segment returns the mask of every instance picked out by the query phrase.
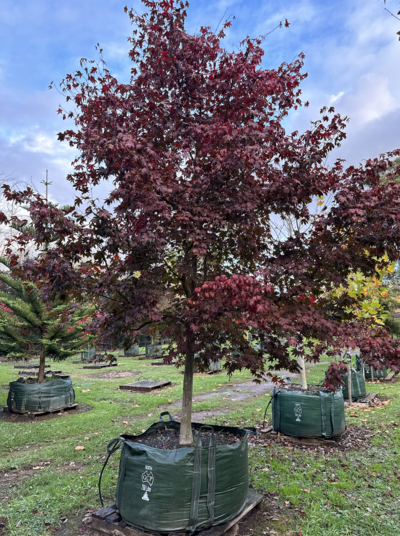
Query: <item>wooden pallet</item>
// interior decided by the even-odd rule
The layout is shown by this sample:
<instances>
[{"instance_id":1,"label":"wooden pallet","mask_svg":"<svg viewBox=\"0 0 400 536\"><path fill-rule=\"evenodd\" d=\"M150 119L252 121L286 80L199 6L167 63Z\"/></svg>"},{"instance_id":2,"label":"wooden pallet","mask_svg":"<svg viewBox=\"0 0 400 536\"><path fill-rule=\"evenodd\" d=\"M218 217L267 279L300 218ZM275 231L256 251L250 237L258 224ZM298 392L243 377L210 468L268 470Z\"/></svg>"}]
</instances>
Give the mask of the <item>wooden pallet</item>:
<instances>
[{"instance_id":1,"label":"wooden pallet","mask_svg":"<svg viewBox=\"0 0 400 536\"><path fill-rule=\"evenodd\" d=\"M3 412L7 413L11 413L29 416L30 417L40 416L45 415L51 413L59 413L70 410L75 409L76 409L80 406L76 403L66 408L50 411L36 412L22 412L10 411L7 405L3 407Z\"/></svg>"},{"instance_id":2,"label":"wooden pallet","mask_svg":"<svg viewBox=\"0 0 400 536\"><path fill-rule=\"evenodd\" d=\"M393 373L389 373L384 379L383 377L383 381L391 381L394 377L395 374Z\"/></svg>"},{"instance_id":3,"label":"wooden pallet","mask_svg":"<svg viewBox=\"0 0 400 536\"><path fill-rule=\"evenodd\" d=\"M122 519L116 510L116 504L102 508L93 513L90 525L90 528L109 535L128 536L160 536L160 533L145 533L139 530L129 527ZM227 523L215 526L199 532L199 536L221 536L226 532L233 527L249 513L253 508L263 509L265 505L263 495L258 493L250 489L244 506L241 512L233 519ZM186 532L171 532L166 536L187 536Z\"/></svg>"},{"instance_id":4,"label":"wooden pallet","mask_svg":"<svg viewBox=\"0 0 400 536\"><path fill-rule=\"evenodd\" d=\"M272 426L260 431L262 439L273 439L284 440L288 442L296 445L313 446L332 447L337 445L336 441L331 439L317 438L302 438L291 436L285 435L279 432L273 431Z\"/></svg>"},{"instance_id":5,"label":"wooden pallet","mask_svg":"<svg viewBox=\"0 0 400 536\"><path fill-rule=\"evenodd\" d=\"M345 407L365 407L369 407L372 402L373 402L377 395L377 393L368 393L365 397L352 402L351 406L350 406L349 402L345 401Z\"/></svg>"}]
</instances>

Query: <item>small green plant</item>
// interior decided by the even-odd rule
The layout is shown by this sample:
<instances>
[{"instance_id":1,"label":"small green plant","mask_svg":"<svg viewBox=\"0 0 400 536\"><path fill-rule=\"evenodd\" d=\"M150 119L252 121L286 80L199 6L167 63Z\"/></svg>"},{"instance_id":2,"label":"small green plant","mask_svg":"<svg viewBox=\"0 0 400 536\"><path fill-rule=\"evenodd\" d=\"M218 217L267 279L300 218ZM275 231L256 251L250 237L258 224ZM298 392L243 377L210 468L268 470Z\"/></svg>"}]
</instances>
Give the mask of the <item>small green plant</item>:
<instances>
[{"instance_id":1,"label":"small green plant","mask_svg":"<svg viewBox=\"0 0 400 536\"><path fill-rule=\"evenodd\" d=\"M91 312L89 307L73 309L71 314L71 305L60 300L44 301L40 295L40 290L35 284L19 279L15 274L7 258L0 257L0 263L9 271L0 273L0 305L0 353L11 359L17 360L38 355L40 356L38 382L44 382L45 359L49 357L59 361L64 360L70 356L75 355L77 351L93 337L85 333L85 327Z\"/></svg>"}]
</instances>

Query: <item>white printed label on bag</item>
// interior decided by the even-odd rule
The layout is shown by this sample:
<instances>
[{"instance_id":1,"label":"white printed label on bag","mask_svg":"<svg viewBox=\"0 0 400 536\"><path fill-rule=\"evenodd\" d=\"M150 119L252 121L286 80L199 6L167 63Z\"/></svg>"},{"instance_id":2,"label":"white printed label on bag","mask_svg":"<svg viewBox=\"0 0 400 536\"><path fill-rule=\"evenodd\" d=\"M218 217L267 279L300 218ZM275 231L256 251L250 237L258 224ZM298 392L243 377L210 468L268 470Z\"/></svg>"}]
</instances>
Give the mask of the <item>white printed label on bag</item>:
<instances>
[{"instance_id":1,"label":"white printed label on bag","mask_svg":"<svg viewBox=\"0 0 400 536\"><path fill-rule=\"evenodd\" d=\"M142 495L142 500L149 501L149 498L148 493L151 492L151 486L153 485L154 481L154 476L152 472L152 467L150 466L145 466L146 471L142 473L142 487L141 489L145 492L143 496Z\"/></svg>"},{"instance_id":2,"label":"white printed label on bag","mask_svg":"<svg viewBox=\"0 0 400 536\"><path fill-rule=\"evenodd\" d=\"M294 408L294 412L296 417L296 421L301 422L302 409L300 403L296 403Z\"/></svg>"}]
</instances>

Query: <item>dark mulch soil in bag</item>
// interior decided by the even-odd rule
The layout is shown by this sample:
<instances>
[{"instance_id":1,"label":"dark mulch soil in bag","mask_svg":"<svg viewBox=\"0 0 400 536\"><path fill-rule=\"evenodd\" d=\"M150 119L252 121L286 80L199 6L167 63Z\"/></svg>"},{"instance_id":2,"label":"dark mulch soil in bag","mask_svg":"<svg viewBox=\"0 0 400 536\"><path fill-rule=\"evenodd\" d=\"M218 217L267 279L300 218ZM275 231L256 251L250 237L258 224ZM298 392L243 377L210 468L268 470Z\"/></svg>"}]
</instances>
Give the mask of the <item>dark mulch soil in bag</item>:
<instances>
[{"instance_id":1,"label":"dark mulch soil in bag","mask_svg":"<svg viewBox=\"0 0 400 536\"><path fill-rule=\"evenodd\" d=\"M160 449L164 449L173 450L184 447L179 444L179 440L180 434L179 430L165 429L167 430L160 430L156 432L150 432L140 435L140 439L136 439L136 441L144 445ZM225 445L230 445L242 440L243 438L226 431L215 433L216 446ZM202 446L208 447L211 434L209 431L205 430L201 432ZM196 429L192 429L193 437L195 437L197 433Z\"/></svg>"}]
</instances>

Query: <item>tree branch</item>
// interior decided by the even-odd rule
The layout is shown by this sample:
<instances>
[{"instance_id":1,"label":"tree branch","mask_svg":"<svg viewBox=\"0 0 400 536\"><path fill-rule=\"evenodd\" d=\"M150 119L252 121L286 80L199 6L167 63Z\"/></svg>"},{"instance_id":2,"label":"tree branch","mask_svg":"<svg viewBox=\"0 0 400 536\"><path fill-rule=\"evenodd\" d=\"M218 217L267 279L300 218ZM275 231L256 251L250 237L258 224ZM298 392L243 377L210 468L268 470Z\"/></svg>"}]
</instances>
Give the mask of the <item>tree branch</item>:
<instances>
[{"instance_id":1,"label":"tree branch","mask_svg":"<svg viewBox=\"0 0 400 536\"><path fill-rule=\"evenodd\" d=\"M173 275L174 275L181 281L183 281L183 278L179 276L167 262L164 258L164 263Z\"/></svg>"}]
</instances>

